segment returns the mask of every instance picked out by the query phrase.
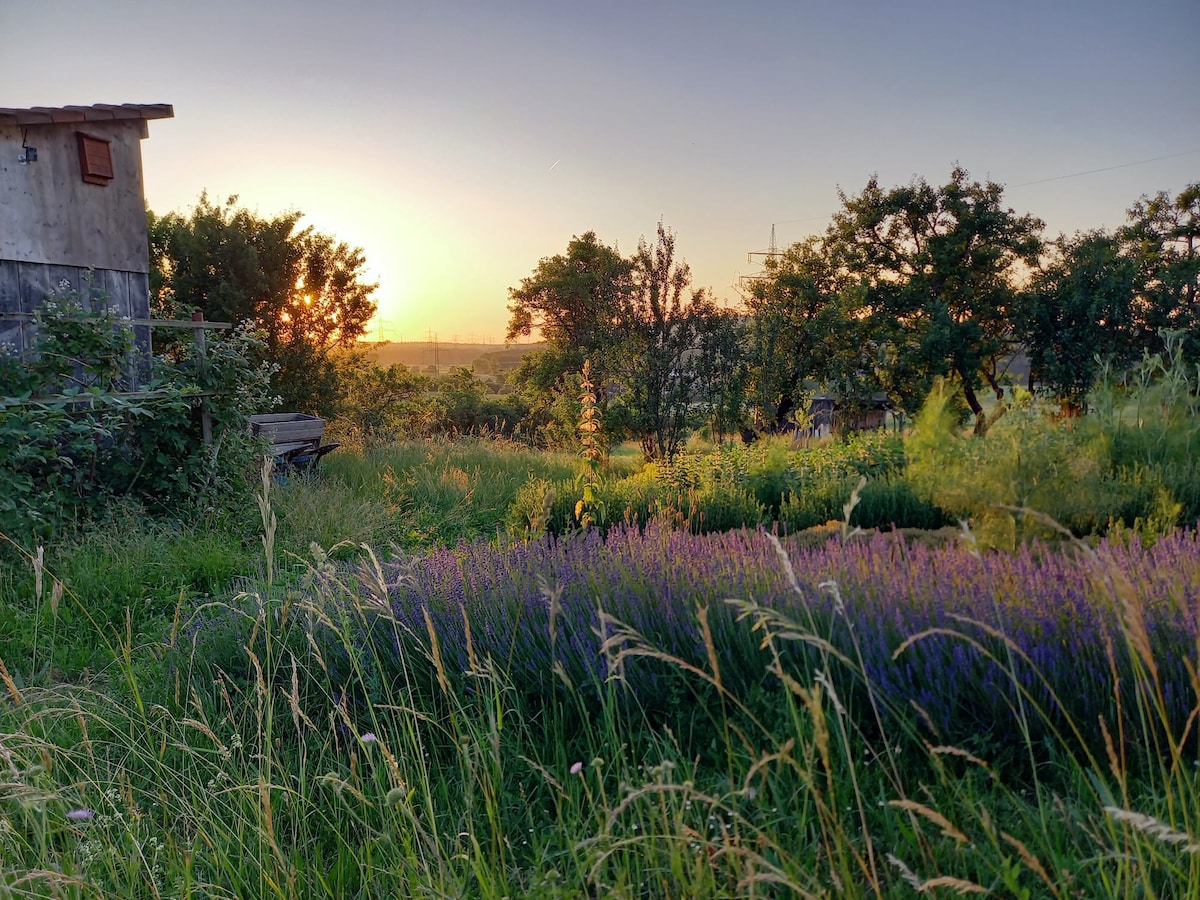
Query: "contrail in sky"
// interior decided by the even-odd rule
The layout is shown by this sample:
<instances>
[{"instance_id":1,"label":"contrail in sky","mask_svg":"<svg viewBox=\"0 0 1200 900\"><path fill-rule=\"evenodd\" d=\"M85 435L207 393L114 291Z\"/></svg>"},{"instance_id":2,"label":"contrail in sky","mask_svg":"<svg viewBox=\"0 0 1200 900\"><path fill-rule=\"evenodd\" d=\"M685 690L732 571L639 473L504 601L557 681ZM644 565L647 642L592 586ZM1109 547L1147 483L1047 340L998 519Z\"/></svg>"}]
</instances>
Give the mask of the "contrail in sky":
<instances>
[{"instance_id":1,"label":"contrail in sky","mask_svg":"<svg viewBox=\"0 0 1200 900\"><path fill-rule=\"evenodd\" d=\"M548 171L551 171L559 164L560 160L556 160L549 168Z\"/></svg>"}]
</instances>

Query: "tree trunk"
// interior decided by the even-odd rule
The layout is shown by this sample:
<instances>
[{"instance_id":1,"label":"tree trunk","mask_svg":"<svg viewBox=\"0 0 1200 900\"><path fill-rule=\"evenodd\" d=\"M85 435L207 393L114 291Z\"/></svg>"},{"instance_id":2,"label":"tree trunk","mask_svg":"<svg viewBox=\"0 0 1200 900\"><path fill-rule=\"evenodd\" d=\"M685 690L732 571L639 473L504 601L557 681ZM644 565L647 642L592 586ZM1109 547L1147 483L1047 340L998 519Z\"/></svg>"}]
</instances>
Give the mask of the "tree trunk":
<instances>
[{"instance_id":1,"label":"tree trunk","mask_svg":"<svg viewBox=\"0 0 1200 900\"><path fill-rule=\"evenodd\" d=\"M982 406L973 388L960 373L964 396L975 418L974 435L979 436L985 435L990 424Z\"/></svg>"},{"instance_id":2,"label":"tree trunk","mask_svg":"<svg viewBox=\"0 0 1200 900\"><path fill-rule=\"evenodd\" d=\"M782 433L785 429L788 423L788 418L795 409L795 402L791 392L784 392L780 399L771 427L772 433Z\"/></svg>"},{"instance_id":3,"label":"tree trunk","mask_svg":"<svg viewBox=\"0 0 1200 900\"><path fill-rule=\"evenodd\" d=\"M658 452L657 442L653 433L644 433L641 437L641 446L643 451L644 461L648 463L653 461L657 458Z\"/></svg>"}]
</instances>

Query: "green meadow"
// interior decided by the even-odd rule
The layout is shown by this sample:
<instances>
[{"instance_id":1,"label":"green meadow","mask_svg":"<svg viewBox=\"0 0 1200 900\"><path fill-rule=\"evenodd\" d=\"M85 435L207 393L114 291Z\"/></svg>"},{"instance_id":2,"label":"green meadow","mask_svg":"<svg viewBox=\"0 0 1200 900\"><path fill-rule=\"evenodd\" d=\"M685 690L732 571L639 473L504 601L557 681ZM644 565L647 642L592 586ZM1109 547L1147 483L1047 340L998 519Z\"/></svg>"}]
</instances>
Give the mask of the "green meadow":
<instances>
[{"instance_id":1,"label":"green meadow","mask_svg":"<svg viewBox=\"0 0 1200 900\"><path fill-rule=\"evenodd\" d=\"M1197 766L1199 541L1179 510L1171 522L1147 525L1180 458L1136 470L1107 459L1111 492L1059 499L1058 516L1108 523L1106 531L1077 534L1017 505L1054 498L1055 441L1093 447L1095 439L1016 417L970 449L994 454L993 467L1037 445L1045 494L1011 494L1012 476L969 497L956 442L877 436L802 448L781 440L747 447L693 447L668 468L627 461L602 474L603 521L584 532L568 525L580 469L576 458L482 437L339 450L313 476L263 477L241 503L191 520L117 515L32 552L9 545L0 593L3 699L0 711L0 895L51 897L906 897L916 894L1021 897L1190 897L1200 883L1200 771ZM1175 437L1113 430L1108 443L1138 453ZM1126 521L1110 510L1115 495L1142 508ZM936 478L912 456L937 455ZM1137 494L1153 468L1156 488Z\"/></svg>"}]
</instances>

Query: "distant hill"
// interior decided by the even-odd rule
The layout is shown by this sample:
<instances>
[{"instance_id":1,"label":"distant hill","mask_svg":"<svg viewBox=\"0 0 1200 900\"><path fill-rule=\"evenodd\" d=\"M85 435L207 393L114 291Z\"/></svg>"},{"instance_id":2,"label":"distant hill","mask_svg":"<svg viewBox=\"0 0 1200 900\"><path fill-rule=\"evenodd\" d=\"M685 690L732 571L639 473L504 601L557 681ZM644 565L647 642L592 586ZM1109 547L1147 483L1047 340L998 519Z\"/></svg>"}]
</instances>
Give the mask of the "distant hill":
<instances>
[{"instance_id":1,"label":"distant hill","mask_svg":"<svg viewBox=\"0 0 1200 900\"><path fill-rule=\"evenodd\" d=\"M446 372L453 367L473 367L479 375L504 373L515 369L524 355L544 348L544 343L531 343L510 345L418 341L414 342L362 342L361 346L368 351L380 366L399 364L423 372L435 364L440 372Z\"/></svg>"}]
</instances>

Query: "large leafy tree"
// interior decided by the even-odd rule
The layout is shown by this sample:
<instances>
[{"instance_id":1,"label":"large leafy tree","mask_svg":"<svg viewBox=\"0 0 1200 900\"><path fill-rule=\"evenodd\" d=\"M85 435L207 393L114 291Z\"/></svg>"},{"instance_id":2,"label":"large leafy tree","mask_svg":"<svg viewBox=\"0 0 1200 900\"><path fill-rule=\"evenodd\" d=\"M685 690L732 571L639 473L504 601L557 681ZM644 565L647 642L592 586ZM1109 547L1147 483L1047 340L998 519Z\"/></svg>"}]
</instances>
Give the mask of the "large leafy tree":
<instances>
[{"instance_id":1,"label":"large leafy tree","mask_svg":"<svg viewBox=\"0 0 1200 900\"><path fill-rule=\"evenodd\" d=\"M249 324L264 336L264 360L279 367L273 383L286 408L309 412L329 412L336 399L336 367L330 357L331 350L352 345L363 333L377 306L372 299L378 285L365 280L363 251L300 224L301 214L295 211L268 218L238 206L236 196L216 205L204 194L189 213L148 214L151 264L151 300L158 314L177 316L200 310L209 320Z\"/></svg>"},{"instance_id":2,"label":"large leafy tree","mask_svg":"<svg viewBox=\"0 0 1200 900\"><path fill-rule=\"evenodd\" d=\"M708 424L712 437L720 441L743 430L747 425L747 415L750 402L751 365L746 352L747 330L745 317L732 310L721 309L708 302L702 316L697 317L699 332L699 352L688 362L694 366L698 386L691 404L693 408Z\"/></svg>"},{"instance_id":3,"label":"large leafy tree","mask_svg":"<svg viewBox=\"0 0 1200 900\"><path fill-rule=\"evenodd\" d=\"M986 385L1002 400L1001 365L1016 345L1010 322L1021 295L1016 286L1023 268L1035 266L1041 247L1042 222L1033 216L1019 215L1002 205L1002 186L991 182L972 182L964 169L955 167L947 184L935 188L922 179L885 191L874 177L858 195L841 194L842 210L837 213L826 237L835 247L839 265L854 273L865 290L861 315L868 319L872 333L888 348L889 357L883 373L886 387L906 410L918 406L937 377L951 377L959 383L981 434L991 422L978 395Z\"/></svg>"},{"instance_id":4,"label":"large leafy tree","mask_svg":"<svg viewBox=\"0 0 1200 900\"><path fill-rule=\"evenodd\" d=\"M532 274L510 291L509 340L539 331L548 348L525 358L515 377L529 395L542 433L573 441L580 411L578 377L585 360L591 360L592 378L606 438L634 435L641 442L646 459L672 457L698 419L720 417L719 427L728 427L731 405L739 404L734 378L718 384L716 376L722 362L738 354L733 345L736 322L721 313L704 291L691 291L689 266L675 260L674 235L660 223L653 245L644 239L629 260L600 242L592 231L571 240L565 253L541 260Z\"/></svg>"},{"instance_id":5,"label":"large leafy tree","mask_svg":"<svg viewBox=\"0 0 1200 900\"><path fill-rule=\"evenodd\" d=\"M543 350L526 356L512 379L525 391L541 432L552 440L570 440L576 431L578 390L577 377L585 360L590 359L597 387L597 403L602 412L607 408L608 390L615 365L616 329L631 288L631 264L615 249L602 243L592 230L571 239L565 253L542 259L531 274L510 290L508 341L538 333L547 345Z\"/></svg>"},{"instance_id":6,"label":"large leafy tree","mask_svg":"<svg viewBox=\"0 0 1200 900\"><path fill-rule=\"evenodd\" d=\"M1058 238L1034 281L1016 324L1030 361L1029 387L1043 389L1063 399L1069 409L1080 410L1103 360L1123 369L1137 360L1144 344L1144 327L1135 314L1134 294L1138 268L1135 260L1121 252L1121 243L1116 236L1100 230Z\"/></svg>"},{"instance_id":7,"label":"large leafy tree","mask_svg":"<svg viewBox=\"0 0 1200 900\"><path fill-rule=\"evenodd\" d=\"M842 402L850 406L864 404L879 388L875 373L875 343L860 312L863 293L852 274L841 265L828 239L811 237L788 248L780 258L769 260L767 274L751 283L746 302L749 319L747 352L750 362L754 399L770 431L784 430L802 404L812 383L836 392Z\"/></svg>"},{"instance_id":8,"label":"large leafy tree","mask_svg":"<svg viewBox=\"0 0 1200 900\"><path fill-rule=\"evenodd\" d=\"M1181 331L1184 336L1184 355L1189 360L1200 361L1200 182L1189 185L1175 197L1166 192L1142 198L1129 210L1127 225L1118 231L1124 252L1137 266L1135 290L1135 311L1142 321L1149 349L1161 349L1157 338L1161 330Z\"/></svg>"},{"instance_id":9,"label":"large leafy tree","mask_svg":"<svg viewBox=\"0 0 1200 900\"><path fill-rule=\"evenodd\" d=\"M1080 408L1102 361L1121 369L1131 366L1146 352L1157 352L1163 349L1163 331L1181 332L1185 359L1200 360L1200 184L1193 184L1175 197L1165 192L1142 198L1129 209L1127 224L1113 235L1099 230L1059 239L1042 265L1018 319L1018 326L1030 357L1032 382L1059 396L1072 408Z\"/></svg>"},{"instance_id":10,"label":"large leafy tree","mask_svg":"<svg viewBox=\"0 0 1200 900\"><path fill-rule=\"evenodd\" d=\"M510 289L508 341L529 336L536 329L549 345L562 348L573 347L585 354L610 343L613 328L630 289L631 264L616 249L602 244L594 232L590 231L569 241L566 253L542 259L531 275L523 279L518 287Z\"/></svg>"}]
</instances>

